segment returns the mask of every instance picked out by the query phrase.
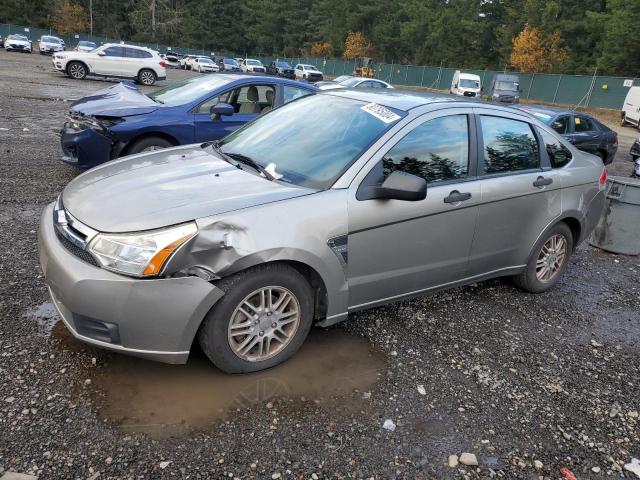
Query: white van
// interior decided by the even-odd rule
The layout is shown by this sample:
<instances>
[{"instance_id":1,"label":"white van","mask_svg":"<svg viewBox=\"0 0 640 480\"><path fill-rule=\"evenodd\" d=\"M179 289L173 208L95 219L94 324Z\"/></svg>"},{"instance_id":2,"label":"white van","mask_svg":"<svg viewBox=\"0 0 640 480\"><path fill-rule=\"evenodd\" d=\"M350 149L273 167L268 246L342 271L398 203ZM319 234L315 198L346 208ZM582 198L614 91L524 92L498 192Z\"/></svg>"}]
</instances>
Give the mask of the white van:
<instances>
[{"instance_id":1,"label":"white van","mask_svg":"<svg viewBox=\"0 0 640 480\"><path fill-rule=\"evenodd\" d=\"M627 93L623 106L621 114L621 125L631 124L636 125L640 130L640 86L632 86Z\"/></svg>"},{"instance_id":2,"label":"white van","mask_svg":"<svg viewBox=\"0 0 640 480\"><path fill-rule=\"evenodd\" d=\"M464 73L459 70L457 70L454 74L451 85L450 93L455 95L473 97L480 97L481 87L481 81L478 75L468 73Z\"/></svg>"}]
</instances>

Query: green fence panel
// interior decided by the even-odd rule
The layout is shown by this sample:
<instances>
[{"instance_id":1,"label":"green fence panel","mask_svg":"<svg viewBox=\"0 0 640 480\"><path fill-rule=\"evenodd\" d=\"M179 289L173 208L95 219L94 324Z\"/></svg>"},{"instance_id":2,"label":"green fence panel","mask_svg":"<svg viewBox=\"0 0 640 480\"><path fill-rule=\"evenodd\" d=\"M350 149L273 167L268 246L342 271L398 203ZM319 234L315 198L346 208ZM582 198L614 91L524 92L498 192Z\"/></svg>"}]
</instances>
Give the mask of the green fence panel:
<instances>
[{"instance_id":1,"label":"green fence panel","mask_svg":"<svg viewBox=\"0 0 640 480\"><path fill-rule=\"evenodd\" d=\"M631 80L631 84L639 84L640 80L629 77L597 77L594 86L593 90L589 99L588 106L599 108L609 108L622 109L625 97L630 87L624 86L625 80Z\"/></svg>"},{"instance_id":2,"label":"green fence panel","mask_svg":"<svg viewBox=\"0 0 640 480\"><path fill-rule=\"evenodd\" d=\"M529 93L529 99L542 102L553 103L556 96L557 90L561 76L562 75L544 74L536 74L533 80Z\"/></svg>"},{"instance_id":3,"label":"green fence panel","mask_svg":"<svg viewBox=\"0 0 640 480\"><path fill-rule=\"evenodd\" d=\"M529 96L532 85L534 74L519 73L520 83L520 97L524 99L529 99Z\"/></svg>"},{"instance_id":4,"label":"green fence panel","mask_svg":"<svg viewBox=\"0 0 640 480\"><path fill-rule=\"evenodd\" d=\"M571 105L586 105L588 94L592 83L593 77L591 76L574 76L562 75L560 81L555 99L555 103Z\"/></svg>"}]
</instances>

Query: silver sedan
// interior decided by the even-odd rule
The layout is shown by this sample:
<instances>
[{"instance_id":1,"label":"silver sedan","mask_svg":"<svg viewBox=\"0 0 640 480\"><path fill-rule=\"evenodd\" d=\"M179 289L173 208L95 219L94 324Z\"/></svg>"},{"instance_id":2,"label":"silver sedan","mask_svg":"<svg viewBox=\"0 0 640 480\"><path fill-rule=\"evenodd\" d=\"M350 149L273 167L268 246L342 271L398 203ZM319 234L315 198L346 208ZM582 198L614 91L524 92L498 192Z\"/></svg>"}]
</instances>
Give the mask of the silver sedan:
<instances>
[{"instance_id":1,"label":"silver sedan","mask_svg":"<svg viewBox=\"0 0 640 480\"><path fill-rule=\"evenodd\" d=\"M573 251L592 231L603 210L606 174L599 158L577 150L553 130L526 113L504 107L396 91L340 90L299 98L267 114L217 142L178 147L124 158L95 168L74 179L43 213L39 233L40 261L53 300L70 332L81 340L116 351L172 363L184 363L196 338L211 361L226 372L252 372L273 366L289 358L300 347L313 324L327 326L346 319L350 313L405 298L501 276L509 276L522 291L545 292L559 280Z\"/></svg>"}]
</instances>

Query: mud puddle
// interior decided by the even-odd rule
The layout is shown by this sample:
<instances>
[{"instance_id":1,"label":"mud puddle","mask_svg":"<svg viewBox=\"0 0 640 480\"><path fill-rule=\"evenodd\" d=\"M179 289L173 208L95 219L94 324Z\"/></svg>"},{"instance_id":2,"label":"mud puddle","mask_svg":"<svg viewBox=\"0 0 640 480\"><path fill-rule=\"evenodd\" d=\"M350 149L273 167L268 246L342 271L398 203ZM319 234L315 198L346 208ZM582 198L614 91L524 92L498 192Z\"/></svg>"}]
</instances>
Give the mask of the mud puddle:
<instances>
[{"instance_id":1,"label":"mud puddle","mask_svg":"<svg viewBox=\"0 0 640 480\"><path fill-rule=\"evenodd\" d=\"M350 397L360 410L362 393L378 381L385 367L384 354L372 352L366 340L348 335L340 329L326 331L314 329L298 353L284 364L262 372L243 375L228 375L215 368L200 350L195 347L186 365L168 365L116 354L106 355L106 362L98 368L92 378L92 399L100 417L129 433L143 433L157 439L182 436L206 429L230 413L235 413L272 400L283 399L294 400L303 403L312 401L324 406L339 405L341 409L348 409ZM53 330L53 337L59 340L62 348L73 350L78 341L74 339L61 322Z\"/></svg>"},{"instance_id":2,"label":"mud puddle","mask_svg":"<svg viewBox=\"0 0 640 480\"><path fill-rule=\"evenodd\" d=\"M49 302L46 302L36 307L32 310L26 313L26 317L36 322L38 329L38 334L44 336L51 336L55 325L59 322L60 318L53 304Z\"/></svg>"}]
</instances>

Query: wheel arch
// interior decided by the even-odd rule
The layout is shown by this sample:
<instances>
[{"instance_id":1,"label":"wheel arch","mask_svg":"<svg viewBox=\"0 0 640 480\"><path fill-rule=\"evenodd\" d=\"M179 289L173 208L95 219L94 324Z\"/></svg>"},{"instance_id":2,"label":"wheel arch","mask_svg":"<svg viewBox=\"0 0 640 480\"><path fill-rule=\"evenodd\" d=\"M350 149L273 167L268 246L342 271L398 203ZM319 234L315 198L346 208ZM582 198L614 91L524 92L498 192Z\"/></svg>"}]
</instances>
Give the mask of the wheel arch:
<instances>
[{"instance_id":1,"label":"wheel arch","mask_svg":"<svg viewBox=\"0 0 640 480\"><path fill-rule=\"evenodd\" d=\"M174 146L179 146L180 142L173 136L165 132L155 131L148 131L139 134L134 137L127 142L123 149L122 148L118 157L129 155L129 151L134 144L139 141L147 138L158 137L168 141Z\"/></svg>"},{"instance_id":2,"label":"wheel arch","mask_svg":"<svg viewBox=\"0 0 640 480\"><path fill-rule=\"evenodd\" d=\"M69 66L74 63L78 63L83 65L86 69L87 71L87 75L91 73L91 71L88 65L85 61L76 59L71 59L73 60L69 60L65 66L65 71L68 76L69 72Z\"/></svg>"}]
</instances>

